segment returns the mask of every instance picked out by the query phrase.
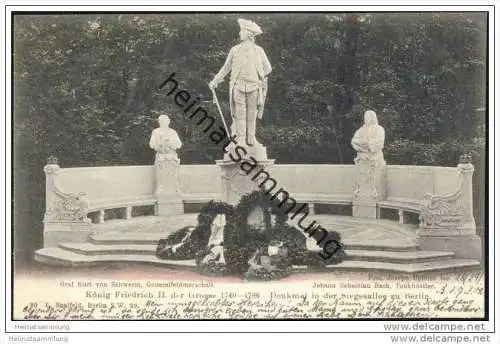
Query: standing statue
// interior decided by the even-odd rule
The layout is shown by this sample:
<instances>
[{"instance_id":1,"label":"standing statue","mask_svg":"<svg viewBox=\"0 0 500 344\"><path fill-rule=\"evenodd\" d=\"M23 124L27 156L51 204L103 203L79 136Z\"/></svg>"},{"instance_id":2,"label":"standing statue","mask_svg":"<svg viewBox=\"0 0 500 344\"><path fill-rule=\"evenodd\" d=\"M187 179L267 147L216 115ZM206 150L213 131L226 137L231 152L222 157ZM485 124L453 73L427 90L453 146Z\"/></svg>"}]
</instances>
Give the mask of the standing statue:
<instances>
[{"instance_id":1,"label":"standing statue","mask_svg":"<svg viewBox=\"0 0 500 344\"><path fill-rule=\"evenodd\" d=\"M169 117L165 115L160 115L158 119L160 127L153 130L149 144L151 148L156 151L155 162L156 184L155 193L158 203L158 216L166 216L174 214L183 214L183 206L180 187L179 176L180 159L179 159L176 151L182 146L182 144L176 131L169 127L170 123Z\"/></svg>"},{"instance_id":2,"label":"standing statue","mask_svg":"<svg viewBox=\"0 0 500 344\"><path fill-rule=\"evenodd\" d=\"M178 164L180 161L178 157L176 152L182 145L182 144L176 131L169 127L170 123L169 117L165 115L160 115L158 119L160 127L153 130L149 144L151 148L156 151L155 163L163 161L168 161L173 162Z\"/></svg>"},{"instance_id":3,"label":"standing statue","mask_svg":"<svg viewBox=\"0 0 500 344\"><path fill-rule=\"evenodd\" d=\"M238 19L238 23L240 27L240 38L242 42L231 49L223 66L217 74L209 84L209 86L212 90L216 88L219 83L223 81L226 75L231 71L229 93L231 115L232 119L231 132L232 136L236 136L235 141L242 146L249 146L260 145L255 136L257 118L262 119L267 90L267 76L272 70L270 63L263 49L255 43L255 37L263 32L256 23L243 19Z\"/></svg>"},{"instance_id":4,"label":"standing statue","mask_svg":"<svg viewBox=\"0 0 500 344\"><path fill-rule=\"evenodd\" d=\"M385 131L378 123L376 113L371 110L367 110L364 115L364 125L356 131L351 143L353 148L357 151L357 157L355 158L355 162L358 160L368 160L381 162L385 164L382 150L384 146L385 136Z\"/></svg>"},{"instance_id":5,"label":"standing statue","mask_svg":"<svg viewBox=\"0 0 500 344\"><path fill-rule=\"evenodd\" d=\"M357 151L357 155L354 160L357 174L354 192L353 209L353 217L377 218L377 207L376 202L385 198L386 184L386 165L382 151L384 146L385 136L385 131L378 123L375 111L367 110L364 115L364 125L356 131L351 143L353 148Z\"/></svg>"}]
</instances>

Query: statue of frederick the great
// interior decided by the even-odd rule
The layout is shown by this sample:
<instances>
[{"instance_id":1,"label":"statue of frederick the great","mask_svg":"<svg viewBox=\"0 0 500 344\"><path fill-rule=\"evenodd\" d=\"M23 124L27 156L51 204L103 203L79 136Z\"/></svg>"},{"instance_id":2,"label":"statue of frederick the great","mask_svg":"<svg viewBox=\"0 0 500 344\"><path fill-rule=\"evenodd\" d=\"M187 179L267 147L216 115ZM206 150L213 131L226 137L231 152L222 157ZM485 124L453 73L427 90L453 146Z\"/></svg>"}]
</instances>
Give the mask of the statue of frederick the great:
<instances>
[{"instance_id":1,"label":"statue of frederick the great","mask_svg":"<svg viewBox=\"0 0 500 344\"><path fill-rule=\"evenodd\" d=\"M240 38L242 42L231 49L223 66L217 74L209 84L210 89L215 89L219 83L223 81L226 75L231 72L230 79L229 96L232 121L231 130L231 134L236 136L235 140L242 146L256 146L260 145L255 136L257 118L261 119L263 115L264 104L267 92L267 77L272 70L271 65L263 49L255 43L255 37L263 32L256 23L243 19L238 19L238 23L240 27Z\"/></svg>"}]
</instances>

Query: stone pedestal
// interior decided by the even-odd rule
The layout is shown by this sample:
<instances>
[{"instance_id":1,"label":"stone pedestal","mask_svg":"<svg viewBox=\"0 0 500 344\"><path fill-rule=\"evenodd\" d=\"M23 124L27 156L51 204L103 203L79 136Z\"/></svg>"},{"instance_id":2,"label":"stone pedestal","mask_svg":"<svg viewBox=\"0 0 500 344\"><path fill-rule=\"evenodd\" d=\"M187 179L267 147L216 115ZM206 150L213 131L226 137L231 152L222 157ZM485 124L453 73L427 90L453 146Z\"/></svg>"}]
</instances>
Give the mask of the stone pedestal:
<instances>
[{"instance_id":1,"label":"stone pedestal","mask_svg":"<svg viewBox=\"0 0 500 344\"><path fill-rule=\"evenodd\" d=\"M376 160L366 159L360 159L358 157L355 161L357 175L353 200L353 216L356 217L377 219L377 201L383 200L386 195L386 164L382 157Z\"/></svg>"},{"instance_id":2,"label":"stone pedestal","mask_svg":"<svg viewBox=\"0 0 500 344\"><path fill-rule=\"evenodd\" d=\"M377 209L376 202L369 201L363 202L365 201L353 201L352 209L353 217L365 218L369 218L376 219L377 217Z\"/></svg>"},{"instance_id":3,"label":"stone pedestal","mask_svg":"<svg viewBox=\"0 0 500 344\"><path fill-rule=\"evenodd\" d=\"M268 159L267 154L267 150L265 146L258 142L253 146L249 146L241 144L239 146L240 148L238 149L234 146L228 146L228 153L225 153L222 161L232 161L237 160L241 157L243 159L245 158L250 159L252 157L258 161L267 161ZM244 154L242 153L247 152Z\"/></svg>"},{"instance_id":4,"label":"stone pedestal","mask_svg":"<svg viewBox=\"0 0 500 344\"><path fill-rule=\"evenodd\" d=\"M180 215L184 213L184 206L182 200L177 199L160 199L162 198L158 199L157 208L157 216L162 217L164 217L172 215Z\"/></svg>"},{"instance_id":5,"label":"stone pedestal","mask_svg":"<svg viewBox=\"0 0 500 344\"><path fill-rule=\"evenodd\" d=\"M269 172L268 168L274 164L274 159L267 159L267 153L265 148L261 145L257 147L245 147L247 153L244 157L241 155L242 159L238 161L238 156L232 152L233 160L230 156L230 152L224 155L224 159L215 161L221 170L221 176L224 201L230 204L234 205L238 204L242 196L259 189L259 184L265 181L266 174L258 171L265 171ZM251 168L250 165L255 165L255 168ZM252 170L247 174L246 170ZM249 158L253 157L255 161Z\"/></svg>"},{"instance_id":6,"label":"stone pedestal","mask_svg":"<svg viewBox=\"0 0 500 344\"><path fill-rule=\"evenodd\" d=\"M155 193L157 201L157 215L161 217L172 215L184 214L184 208L179 183L178 173L179 169L179 164L177 161L163 160L155 161L156 179L156 189Z\"/></svg>"},{"instance_id":7,"label":"stone pedestal","mask_svg":"<svg viewBox=\"0 0 500 344\"><path fill-rule=\"evenodd\" d=\"M470 157L466 156L462 162L457 167L459 175L459 184L456 190L452 193L444 196L427 194L421 211L420 219L421 221L418 232L418 242L420 249L428 250L454 251L456 257L463 258L468 258L481 259L482 255L482 249L481 240L476 233L476 227L473 215L472 177L474 168L470 161Z\"/></svg>"}]
</instances>

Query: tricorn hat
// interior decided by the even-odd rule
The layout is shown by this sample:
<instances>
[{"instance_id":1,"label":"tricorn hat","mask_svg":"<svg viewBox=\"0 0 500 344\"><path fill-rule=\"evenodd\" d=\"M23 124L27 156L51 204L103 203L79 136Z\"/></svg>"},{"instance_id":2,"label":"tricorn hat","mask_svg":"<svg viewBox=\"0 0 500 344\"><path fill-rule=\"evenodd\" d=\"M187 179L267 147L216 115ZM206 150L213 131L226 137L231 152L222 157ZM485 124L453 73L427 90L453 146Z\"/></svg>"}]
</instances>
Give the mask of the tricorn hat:
<instances>
[{"instance_id":1,"label":"tricorn hat","mask_svg":"<svg viewBox=\"0 0 500 344\"><path fill-rule=\"evenodd\" d=\"M244 29L249 31L256 35L261 34L263 33L261 28L254 22L252 21L239 18L240 19L237 19L239 25L241 29Z\"/></svg>"}]
</instances>

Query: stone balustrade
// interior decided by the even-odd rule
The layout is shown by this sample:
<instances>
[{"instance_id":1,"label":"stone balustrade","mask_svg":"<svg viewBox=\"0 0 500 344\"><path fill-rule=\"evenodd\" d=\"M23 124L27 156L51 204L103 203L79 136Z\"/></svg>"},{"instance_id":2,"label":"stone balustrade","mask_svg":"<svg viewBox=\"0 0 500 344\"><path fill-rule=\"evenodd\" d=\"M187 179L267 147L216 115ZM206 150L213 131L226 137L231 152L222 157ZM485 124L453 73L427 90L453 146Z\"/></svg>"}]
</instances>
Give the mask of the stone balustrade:
<instances>
[{"instance_id":1,"label":"stone balustrade","mask_svg":"<svg viewBox=\"0 0 500 344\"><path fill-rule=\"evenodd\" d=\"M50 246L62 241L84 241L90 230L106 220L106 211L113 209L122 209L123 219L132 219L134 207L149 206L154 207L154 215L162 215L157 206L162 206L155 189L156 171L154 166L117 166L105 167L61 168L52 160L45 168L46 178L46 211L44 219L44 246ZM375 200L376 217L380 216L380 208L395 208L400 216L400 223L404 223L404 213L409 211L420 215L422 221L418 232L421 248L451 248L460 255L471 257L470 252L458 238L463 236L477 244L474 220L472 216L472 164L462 162L457 168L422 166L385 166L383 198ZM298 201L309 203L311 213L315 204L337 204L352 207L356 204L355 190L358 182L357 165L278 165L269 166L268 172L277 182L278 188L282 188ZM172 194L177 204L204 203L212 199L224 199L220 168L215 165L179 165L178 170L178 191ZM446 223L445 228L435 223ZM473 256L478 257L475 248ZM96 214L91 222L89 218Z\"/></svg>"}]
</instances>

